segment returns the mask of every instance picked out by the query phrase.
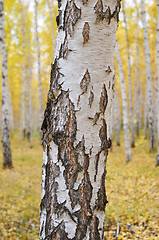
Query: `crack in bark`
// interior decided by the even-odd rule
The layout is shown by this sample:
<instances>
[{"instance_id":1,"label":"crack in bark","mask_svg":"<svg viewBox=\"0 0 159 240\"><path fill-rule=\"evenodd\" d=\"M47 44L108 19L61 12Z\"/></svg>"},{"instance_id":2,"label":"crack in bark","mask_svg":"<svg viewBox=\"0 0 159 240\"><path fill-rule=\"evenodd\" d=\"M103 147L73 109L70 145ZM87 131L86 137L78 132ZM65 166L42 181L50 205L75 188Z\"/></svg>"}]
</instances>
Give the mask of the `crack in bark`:
<instances>
[{"instance_id":1,"label":"crack in bark","mask_svg":"<svg viewBox=\"0 0 159 240\"><path fill-rule=\"evenodd\" d=\"M83 29L82 36L83 34L83 43L84 45L87 41L88 43L89 37L90 27L88 22L85 22Z\"/></svg>"}]
</instances>

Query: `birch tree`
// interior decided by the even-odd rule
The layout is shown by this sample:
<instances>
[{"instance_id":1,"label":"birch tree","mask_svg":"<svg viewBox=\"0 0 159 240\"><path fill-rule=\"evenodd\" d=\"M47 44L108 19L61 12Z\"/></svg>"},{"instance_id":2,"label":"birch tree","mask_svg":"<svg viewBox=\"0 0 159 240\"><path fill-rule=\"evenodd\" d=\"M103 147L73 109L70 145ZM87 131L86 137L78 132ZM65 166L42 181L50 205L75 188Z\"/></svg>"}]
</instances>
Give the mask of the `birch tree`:
<instances>
[{"instance_id":1,"label":"birch tree","mask_svg":"<svg viewBox=\"0 0 159 240\"><path fill-rule=\"evenodd\" d=\"M49 15L51 27L52 39L53 50L54 48L55 50L55 36L54 31L53 18L50 4L50 0L45 1L47 2L48 7L49 11Z\"/></svg>"},{"instance_id":2,"label":"birch tree","mask_svg":"<svg viewBox=\"0 0 159 240\"><path fill-rule=\"evenodd\" d=\"M139 50L139 13L138 6L136 0L134 0L136 11L136 61L137 77L137 84L136 101L136 131L138 137L139 135L139 134L141 126L141 95L140 78L140 67Z\"/></svg>"},{"instance_id":3,"label":"birch tree","mask_svg":"<svg viewBox=\"0 0 159 240\"><path fill-rule=\"evenodd\" d=\"M131 137L131 147L135 147L135 142L134 131L133 114L132 96L132 92L131 75L131 70L130 53L129 43L128 32L127 21L125 11L125 5L124 0L122 2L122 7L124 19L125 26L126 42L127 50L128 66L128 75L129 91L129 117L130 121Z\"/></svg>"},{"instance_id":4,"label":"birch tree","mask_svg":"<svg viewBox=\"0 0 159 240\"><path fill-rule=\"evenodd\" d=\"M32 63L31 52L30 39L31 35L30 37L29 19L28 8L27 10L27 40L28 56L28 65L29 75L28 73L29 81L29 107L28 111L29 119L28 124L29 122L29 132L30 142L30 146L31 148L33 143L32 138L32 124L33 126L32 121L33 121L32 118Z\"/></svg>"},{"instance_id":5,"label":"birch tree","mask_svg":"<svg viewBox=\"0 0 159 240\"><path fill-rule=\"evenodd\" d=\"M127 96L125 86L124 72L123 71L122 62L119 49L118 44L116 44L116 55L118 63L119 73L121 86L122 100L123 119L123 125L124 131L125 143L126 159L127 162L131 160L131 152L129 136L129 126L128 115L127 100Z\"/></svg>"},{"instance_id":6,"label":"birch tree","mask_svg":"<svg viewBox=\"0 0 159 240\"><path fill-rule=\"evenodd\" d=\"M156 60L157 64L158 78L158 82L157 97L157 131L158 147L158 153L156 157L156 166L159 166L159 0L157 0L157 45Z\"/></svg>"},{"instance_id":7,"label":"birch tree","mask_svg":"<svg viewBox=\"0 0 159 240\"><path fill-rule=\"evenodd\" d=\"M116 32L120 5L120 1L116 0L76 1L63 0L58 2L59 14L57 18L58 28L57 44L54 61L51 68L50 88L48 94L48 98L42 126L43 136L44 157L42 179L42 189L40 217L40 240L63 239L67 240L72 239L77 240L86 239L99 240L103 238L103 227L105 216L105 206L107 202L105 187L106 163L108 148L110 145L109 137L111 106L113 86L114 64L114 52L116 37Z\"/></svg>"},{"instance_id":8,"label":"birch tree","mask_svg":"<svg viewBox=\"0 0 159 240\"><path fill-rule=\"evenodd\" d=\"M38 4L37 0L34 1L35 5L35 28L36 36L37 50L38 70L38 78L39 94L39 102L40 106L39 113L39 126L41 126L42 122L43 106L42 88L41 83L41 68L40 53L40 44L39 39L38 28L37 13L37 8ZM40 134L41 136L41 132L40 130Z\"/></svg>"},{"instance_id":9,"label":"birch tree","mask_svg":"<svg viewBox=\"0 0 159 240\"><path fill-rule=\"evenodd\" d=\"M9 131L8 111L8 71L7 58L7 54L5 44L5 39L4 20L4 0L0 0L0 44L1 48L2 64L2 138L3 158L3 168L12 168L12 161L10 144Z\"/></svg>"},{"instance_id":10,"label":"birch tree","mask_svg":"<svg viewBox=\"0 0 159 240\"><path fill-rule=\"evenodd\" d=\"M144 40L145 51L146 69L146 76L147 94L145 97L146 100L147 98L148 112L149 132L150 144L150 150L155 149L155 141L154 122L153 105L152 93L151 84L151 77L152 79L151 72L151 59L150 55L149 42L147 28L146 19L146 15L145 8L143 0L141 0L141 11L143 28Z\"/></svg>"},{"instance_id":11,"label":"birch tree","mask_svg":"<svg viewBox=\"0 0 159 240\"><path fill-rule=\"evenodd\" d=\"M26 98L27 82L27 73L26 56L26 47L25 40L26 42L25 31L25 25L24 12L24 8L22 6L21 0L19 0L20 7L21 21L22 40L23 54L24 58L23 65L22 84L22 124L23 138L27 137L26 136Z\"/></svg>"}]
</instances>

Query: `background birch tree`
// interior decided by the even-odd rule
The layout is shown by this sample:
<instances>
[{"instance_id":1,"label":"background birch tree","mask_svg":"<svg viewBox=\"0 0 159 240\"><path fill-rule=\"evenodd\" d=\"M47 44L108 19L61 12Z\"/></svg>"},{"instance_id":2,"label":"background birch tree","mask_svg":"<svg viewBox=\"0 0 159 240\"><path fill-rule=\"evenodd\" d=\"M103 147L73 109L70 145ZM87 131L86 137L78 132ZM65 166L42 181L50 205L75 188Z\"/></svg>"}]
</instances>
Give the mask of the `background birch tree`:
<instances>
[{"instance_id":1,"label":"background birch tree","mask_svg":"<svg viewBox=\"0 0 159 240\"><path fill-rule=\"evenodd\" d=\"M42 179L42 194L40 220L40 239L77 239L95 239L93 240L103 239L103 227L105 216L105 206L107 202L105 188L106 162L109 144L109 126L110 126L112 94L114 86L114 54L118 17L120 6L120 1L116 0L104 0L78 2L77 1L58 1L59 15L57 19L58 29L57 46L54 61L51 68L51 73L50 86L44 120L42 125L43 137L44 157Z\"/></svg>"},{"instance_id":2,"label":"background birch tree","mask_svg":"<svg viewBox=\"0 0 159 240\"><path fill-rule=\"evenodd\" d=\"M0 0L0 42L2 61L2 137L3 157L3 168L12 168L12 162L11 151L9 134L9 130L8 111L8 74L7 55L5 43L5 38L4 19L4 0Z\"/></svg>"},{"instance_id":3,"label":"background birch tree","mask_svg":"<svg viewBox=\"0 0 159 240\"><path fill-rule=\"evenodd\" d=\"M130 54L129 39L128 35L127 22L125 11L125 1L123 0L122 3L122 7L124 19L125 27L126 42L127 50L128 67L128 75L129 91L129 118L131 133L131 147L135 147L135 138L134 133L133 112L132 95L132 91L131 74L131 69Z\"/></svg>"},{"instance_id":4,"label":"background birch tree","mask_svg":"<svg viewBox=\"0 0 159 240\"><path fill-rule=\"evenodd\" d=\"M155 136L154 129L155 131L154 122L153 103L152 94L152 87L151 80L152 82L151 69L151 59L150 55L149 42L147 28L146 19L146 15L145 8L143 0L141 0L141 10L143 29L144 38L145 52L146 70L146 89L147 87L145 98L146 103L147 101L148 111L148 118L149 130L150 146L150 150L155 149Z\"/></svg>"},{"instance_id":5,"label":"background birch tree","mask_svg":"<svg viewBox=\"0 0 159 240\"><path fill-rule=\"evenodd\" d=\"M157 46L156 59L157 65L158 77L158 81L157 96L157 132L158 148L158 152L156 158L156 166L159 166L159 0L157 0Z\"/></svg>"},{"instance_id":6,"label":"background birch tree","mask_svg":"<svg viewBox=\"0 0 159 240\"><path fill-rule=\"evenodd\" d=\"M39 38L38 29L37 12L38 3L37 0L34 0L35 14L35 28L36 36L37 52L37 57L38 73L38 79L39 95L39 106L40 104L39 113L39 129L42 123L43 106L43 98L42 94L41 77L41 67L40 50L40 45ZM40 130L40 134L41 136L41 132Z\"/></svg>"},{"instance_id":7,"label":"background birch tree","mask_svg":"<svg viewBox=\"0 0 159 240\"><path fill-rule=\"evenodd\" d=\"M123 122L124 134L125 144L126 160L127 162L131 160L131 152L129 136L129 125L128 116L127 99L127 95L125 87L125 81L123 69L122 64L122 62L119 49L118 42L116 45L116 55L118 63L119 73L121 86L122 98L122 104L123 118Z\"/></svg>"}]
</instances>

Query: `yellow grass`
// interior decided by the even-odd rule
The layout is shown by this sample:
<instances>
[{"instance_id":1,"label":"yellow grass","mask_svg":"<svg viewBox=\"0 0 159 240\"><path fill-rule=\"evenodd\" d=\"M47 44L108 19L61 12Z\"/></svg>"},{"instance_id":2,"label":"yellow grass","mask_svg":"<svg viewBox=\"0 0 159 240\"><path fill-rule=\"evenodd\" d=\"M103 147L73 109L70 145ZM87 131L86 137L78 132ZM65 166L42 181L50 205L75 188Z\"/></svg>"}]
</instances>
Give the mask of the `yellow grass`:
<instances>
[{"instance_id":1,"label":"yellow grass","mask_svg":"<svg viewBox=\"0 0 159 240\"><path fill-rule=\"evenodd\" d=\"M121 147L117 147L113 143L113 152L109 151L109 156L107 162L107 181L106 183L108 199L109 203L107 204L106 213L105 235L106 239L115 239L117 227L117 221L119 222L120 232L117 239L138 239L151 240L158 239L159 233L159 168L155 168L155 161L156 153L149 154L148 142L142 136L137 140L135 149L133 149L133 160L127 164L125 162L123 135L121 141L122 142ZM34 139L34 147L29 149L29 143L18 138L14 137L12 141L13 162L14 168L10 170L2 170L2 150L0 146L0 205L0 240L21 239L35 240L38 239L39 231L39 218L41 179L42 153L42 148L39 143L39 139Z\"/></svg>"}]
</instances>

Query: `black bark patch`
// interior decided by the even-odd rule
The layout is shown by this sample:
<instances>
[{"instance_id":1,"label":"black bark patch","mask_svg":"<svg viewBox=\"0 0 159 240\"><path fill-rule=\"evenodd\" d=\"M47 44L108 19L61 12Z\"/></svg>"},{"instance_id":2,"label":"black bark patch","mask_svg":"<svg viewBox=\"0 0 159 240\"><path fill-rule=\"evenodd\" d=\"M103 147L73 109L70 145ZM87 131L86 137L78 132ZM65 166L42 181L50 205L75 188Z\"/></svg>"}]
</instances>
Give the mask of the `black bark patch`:
<instances>
[{"instance_id":1,"label":"black bark patch","mask_svg":"<svg viewBox=\"0 0 159 240\"><path fill-rule=\"evenodd\" d=\"M66 7L64 13L64 28L65 32L67 32L71 37L72 35L72 33L74 29L74 27L76 24L78 20L81 16L81 9L78 8L74 2L75 1L67 1Z\"/></svg>"},{"instance_id":2,"label":"black bark patch","mask_svg":"<svg viewBox=\"0 0 159 240\"><path fill-rule=\"evenodd\" d=\"M98 173L98 165L101 152L100 151L97 155L96 153L95 160L95 171L94 180L96 183L96 177Z\"/></svg>"},{"instance_id":3,"label":"black bark patch","mask_svg":"<svg viewBox=\"0 0 159 240\"><path fill-rule=\"evenodd\" d=\"M92 90L90 90L89 101L89 106L91 107L94 100L94 94Z\"/></svg>"},{"instance_id":4,"label":"black bark patch","mask_svg":"<svg viewBox=\"0 0 159 240\"><path fill-rule=\"evenodd\" d=\"M103 124L99 132L99 136L101 141L101 148L102 150L107 151L108 147L107 138L107 126L105 120L106 119L102 119Z\"/></svg>"},{"instance_id":5,"label":"black bark patch","mask_svg":"<svg viewBox=\"0 0 159 240\"><path fill-rule=\"evenodd\" d=\"M99 105L100 112L101 111L104 115L108 102L108 97L106 88L105 84L103 84L103 88L101 94Z\"/></svg>"},{"instance_id":6,"label":"black bark patch","mask_svg":"<svg viewBox=\"0 0 159 240\"><path fill-rule=\"evenodd\" d=\"M88 22L85 22L83 29L82 36L83 34L83 43L84 45L87 41L88 43L89 37L90 27Z\"/></svg>"},{"instance_id":7,"label":"black bark patch","mask_svg":"<svg viewBox=\"0 0 159 240\"><path fill-rule=\"evenodd\" d=\"M61 44L61 46L59 54L59 58L61 58L61 57L65 59L66 59L66 58L68 51L68 46L67 33L64 40L64 42L65 43Z\"/></svg>"},{"instance_id":8,"label":"black bark patch","mask_svg":"<svg viewBox=\"0 0 159 240\"><path fill-rule=\"evenodd\" d=\"M82 94L83 94L87 92L88 86L91 80L90 75L88 69L87 69L84 76L81 81L80 86L83 91Z\"/></svg>"},{"instance_id":9,"label":"black bark patch","mask_svg":"<svg viewBox=\"0 0 159 240\"><path fill-rule=\"evenodd\" d=\"M111 67L108 65L105 70L108 74L112 72Z\"/></svg>"},{"instance_id":10,"label":"black bark patch","mask_svg":"<svg viewBox=\"0 0 159 240\"><path fill-rule=\"evenodd\" d=\"M103 10L103 4L102 0L98 0L94 7L95 12L97 16L96 17L96 22L103 21L105 19L107 19L108 20L111 13L110 12L110 8L108 7L104 13Z\"/></svg>"},{"instance_id":11,"label":"black bark patch","mask_svg":"<svg viewBox=\"0 0 159 240\"><path fill-rule=\"evenodd\" d=\"M105 207L108 202L107 199L106 195L105 184L106 170L104 170L104 172L101 178L101 185L99 190L97 194L98 197L97 198L95 205L96 209L101 211L105 211Z\"/></svg>"},{"instance_id":12,"label":"black bark patch","mask_svg":"<svg viewBox=\"0 0 159 240\"><path fill-rule=\"evenodd\" d=\"M90 234L90 238L88 239L93 240L100 240L100 235L98 229L99 223L99 219L95 216L94 215L93 220Z\"/></svg>"},{"instance_id":13,"label":"black bark patch","mask_svg":"<svg viewBox=\"0 0 159 240\"><path fill-rule=\"evenodd\" d=\"M93 125L96 125L98 120L99 120L100 115L101 113L100 112L96 112L93 119Z\"/></svg>"},{"instance_id":14,"label":"black bark patch","mask_svg":"<svg viewBox=\"0 0 159 240\"><path fill-rule=\"evenodd\" d=\"M122 0L117 0L117 4L114 11L113 12L112 14L110 9L109 5L104 13L103 8L103 4L102 0L98 0L94 7L94 8L96 15L96 23L97 23L104 20L105 18L107 22L108 20L108 24L110 24L112 18L115 18L118 22L119 20L119 14L121 6L121 5L120 1Z\"/></svg>"}]
</instances>

